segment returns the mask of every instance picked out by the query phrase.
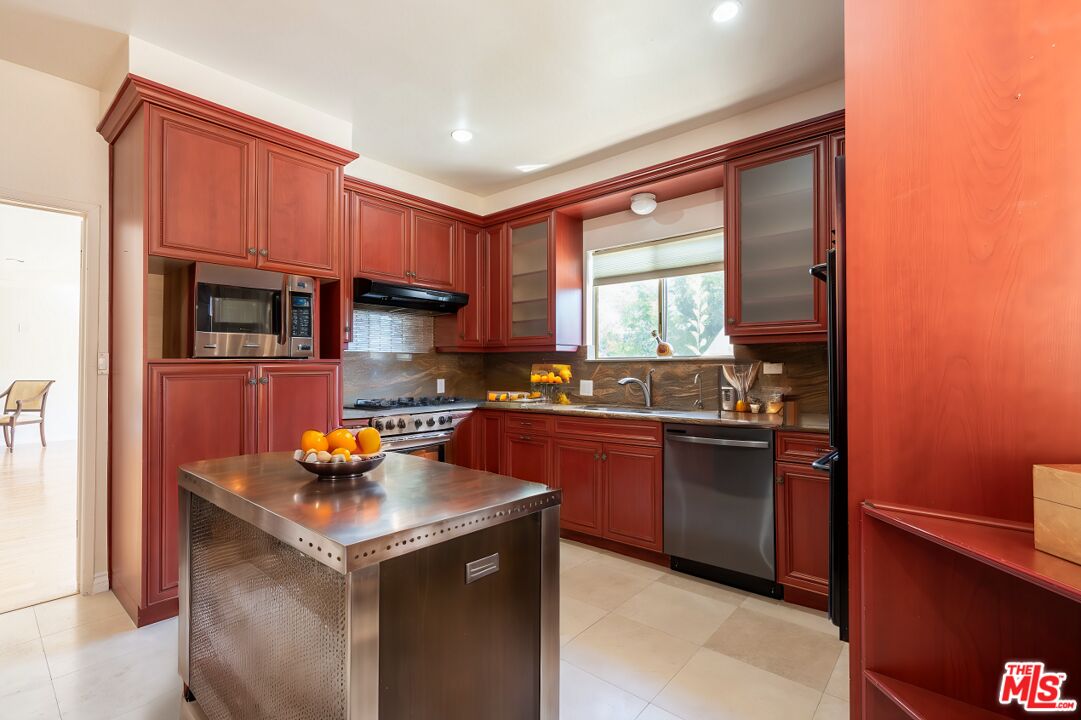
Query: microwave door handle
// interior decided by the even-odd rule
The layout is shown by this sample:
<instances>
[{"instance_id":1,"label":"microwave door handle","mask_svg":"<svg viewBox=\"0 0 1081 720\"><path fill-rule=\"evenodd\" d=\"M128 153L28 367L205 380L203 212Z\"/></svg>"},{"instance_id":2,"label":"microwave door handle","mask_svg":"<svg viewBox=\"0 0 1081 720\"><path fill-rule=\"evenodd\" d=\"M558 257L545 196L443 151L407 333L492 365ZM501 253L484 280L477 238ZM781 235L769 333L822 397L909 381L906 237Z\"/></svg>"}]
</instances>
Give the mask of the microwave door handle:
<instances>
[{"instance_id":1,"label":"microwave door handle","mask_svg":"<svg viewBox=\"0 0 1081 720\"><path fill-rule=\"evenodd\" d=\"M278 341L280 346L284 347L287 342L287 329L289 305L289 276L283 274L282 279L281 308L281 323Z\"/></svg>"}]
</instances>

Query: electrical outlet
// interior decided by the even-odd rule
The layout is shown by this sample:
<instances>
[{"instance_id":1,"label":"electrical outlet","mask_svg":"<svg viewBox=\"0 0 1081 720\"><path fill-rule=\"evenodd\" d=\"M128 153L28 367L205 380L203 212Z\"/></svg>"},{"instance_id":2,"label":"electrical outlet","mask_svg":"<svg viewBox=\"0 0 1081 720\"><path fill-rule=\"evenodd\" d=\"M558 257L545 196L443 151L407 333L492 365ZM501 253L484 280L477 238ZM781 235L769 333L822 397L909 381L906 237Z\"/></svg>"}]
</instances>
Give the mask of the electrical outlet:
<instances>
[{"instance_id":1,"label":"electrical outlet","mask_svg":"<svg viewBox=\"0 0 1081 720\"><path fill-rule=\"evenodd\" d=\"M782 375L784 367L783 363L776 363L764 362L763 364L762 371L764 375Z\"/></svg>"},{"instance_id":2,"label":"electrical outlet","mask_svg":"<svg viewBox=\"0 0 1081 720\"><path fill-rule=\"evenodd\" d=\"M580 380L580 386L579 395L584 396L593 396L593 380Z\"/></svg>"},{"instance_id":3,"label":"electrical outlet","mask_svg":"<svg viewBox=\"0 0 1081 720\"><path fill-rule=\"evenodd\" d=\"M440 378L436 380L436 391L439 395L445 393L445 379Z\"/></svg>"}]
</instances>

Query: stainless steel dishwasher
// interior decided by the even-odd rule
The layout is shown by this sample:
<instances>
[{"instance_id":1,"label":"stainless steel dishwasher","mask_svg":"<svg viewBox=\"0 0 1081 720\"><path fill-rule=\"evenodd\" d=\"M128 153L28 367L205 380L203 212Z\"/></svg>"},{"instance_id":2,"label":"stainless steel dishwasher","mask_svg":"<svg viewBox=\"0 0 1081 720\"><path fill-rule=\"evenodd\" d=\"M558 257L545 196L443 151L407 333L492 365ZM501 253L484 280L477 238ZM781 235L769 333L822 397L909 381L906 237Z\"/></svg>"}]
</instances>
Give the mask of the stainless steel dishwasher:
<instances>
[{"instance_id":1,"label":"stainless steel dishwasher","mask_svg":"<svg viewBox=\"0 0 1081 720\"><path fill-rule=\"evenodd\" d=\"M671 568L774 597L781 597L781 588L775 581L775 550L773 432L768 429L676 424L666 424L664 435L664 552L671 557Z\"/></svg>"}]
</instances>

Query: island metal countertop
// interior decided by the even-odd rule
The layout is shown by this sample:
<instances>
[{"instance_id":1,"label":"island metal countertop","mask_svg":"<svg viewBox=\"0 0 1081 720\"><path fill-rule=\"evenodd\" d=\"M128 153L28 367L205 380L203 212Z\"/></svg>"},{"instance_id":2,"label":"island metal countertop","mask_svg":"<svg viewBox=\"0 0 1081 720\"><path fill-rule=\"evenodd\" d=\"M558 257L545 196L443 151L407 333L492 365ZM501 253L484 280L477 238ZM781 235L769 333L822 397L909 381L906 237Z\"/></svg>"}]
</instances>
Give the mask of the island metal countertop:
<instances>
[{"instance_id":1,"label":"island metal countertop","mask_svg":"<svg viewBox=\"0 0 1081 720\"><path fill-rule=\"evenodd\" d=\"M293 461L292 453L282 452L201 461L184 465L178 470L179 487L204 499L343 574L403 554L560 504L561 493L544 485L402 454L388 453L384 463L358 480L332 482L320 481Z\"/></svg>"}]
</instances>

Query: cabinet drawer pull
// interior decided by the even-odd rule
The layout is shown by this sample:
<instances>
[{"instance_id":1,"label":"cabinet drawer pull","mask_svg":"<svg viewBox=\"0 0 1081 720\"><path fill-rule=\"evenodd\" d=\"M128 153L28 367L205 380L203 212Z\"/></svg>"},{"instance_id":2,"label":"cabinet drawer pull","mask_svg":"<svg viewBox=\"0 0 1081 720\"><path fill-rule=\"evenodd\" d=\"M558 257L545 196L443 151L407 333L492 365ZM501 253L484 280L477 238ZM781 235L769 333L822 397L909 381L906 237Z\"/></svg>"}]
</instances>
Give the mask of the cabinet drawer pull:
<instances>
[{"instance_id":1,"label":"cabinet drawer pull","mask_svg":"<svg viewBox=\"0 0 1081 720\"><path fill-rule=\"evenodd\" d=\"M484 577L498 572L500 568L500 563L499 552L470 562L465 564L465 583L469 584Z\"/></svg>"},{"instance_id":2,"label":"cabinet drawer pull","mask_svg":"<svg viewBox=\"0 0 1081 720\"><path fill-rule=\"evenodd\" d=\"M521 435L519 439L523 441L530 441L533 439L529 436L525 435Z\"/></svg>"}]
</instances>

